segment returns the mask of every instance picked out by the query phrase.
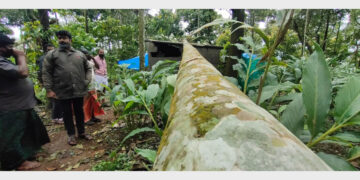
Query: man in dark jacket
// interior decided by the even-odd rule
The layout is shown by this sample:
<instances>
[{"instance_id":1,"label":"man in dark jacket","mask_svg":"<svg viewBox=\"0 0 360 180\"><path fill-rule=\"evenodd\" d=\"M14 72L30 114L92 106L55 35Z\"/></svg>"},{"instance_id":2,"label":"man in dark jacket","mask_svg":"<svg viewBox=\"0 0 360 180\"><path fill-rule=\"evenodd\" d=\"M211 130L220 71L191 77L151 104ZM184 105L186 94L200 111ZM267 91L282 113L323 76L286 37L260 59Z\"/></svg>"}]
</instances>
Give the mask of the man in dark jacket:
<instances>
[{"instance_id":1,"label":"man in dark jacket","mask_svg":"<svg viewBox=\"0 0 360 180\"><path fill-rule=\"evenodd\" d=\"M75 132L72 109L73 108L76 119L76 125L78 133L78 137L88 140L92 139L89 135L85 134L83 104L83 98L87 93L87 87L91 79L91 69L84 54L71 47L72 35L67 31L62 30L55 33L59 43L59 47L47 53L44 60L43 65L42 77L44 86L47 91L47 97L55 98L59 100L63 110L63 118L65 127L69 136L68 143L71 145L76 145Z\"/></svg>"}]
</instances>

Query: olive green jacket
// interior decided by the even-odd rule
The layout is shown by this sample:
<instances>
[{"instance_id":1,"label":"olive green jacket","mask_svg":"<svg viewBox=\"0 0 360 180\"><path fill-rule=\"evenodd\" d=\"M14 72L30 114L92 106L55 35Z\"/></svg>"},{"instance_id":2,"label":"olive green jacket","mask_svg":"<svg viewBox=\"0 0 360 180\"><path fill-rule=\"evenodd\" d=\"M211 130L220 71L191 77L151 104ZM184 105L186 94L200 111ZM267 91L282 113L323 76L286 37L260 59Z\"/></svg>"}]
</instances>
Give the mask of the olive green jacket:
<instances>
[{"instance_id":1,"label":"olive green jacket","mask_svg":"<svg viewBox=\"0 0 360 180\"><path fill-rule=\"evenodd\" d=\"M72 48L68 51L64 51L57 48L47 53L45 57L43 64L42 75L43 83L46 90L55 92L58 99L69 99L86 96L87 92L87 87L91 79L91 68L87 61L86 57L83 53Z\"/></svg>"}]
</instances>

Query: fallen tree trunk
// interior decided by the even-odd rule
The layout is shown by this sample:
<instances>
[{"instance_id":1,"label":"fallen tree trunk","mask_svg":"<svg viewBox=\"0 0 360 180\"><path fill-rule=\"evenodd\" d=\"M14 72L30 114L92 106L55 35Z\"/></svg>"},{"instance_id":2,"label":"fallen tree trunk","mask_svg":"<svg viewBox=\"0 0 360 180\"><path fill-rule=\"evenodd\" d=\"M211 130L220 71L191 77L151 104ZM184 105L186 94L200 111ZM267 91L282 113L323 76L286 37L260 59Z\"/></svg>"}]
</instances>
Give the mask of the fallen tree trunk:
<instances>
[{"instance_id":1,"label":"fallen tree trunk","mask_svg":"<svg viewBox=\"0 0 360 180\"><path fill-rule=\"evenodd\" d=\"M312 170L330 170L332 169L308 148L269 113L254 103L234 85L228 81L205 59L189 43L184 42L183 55L177 79L176 86L171 105L168 122L164 131L153 169L158 170Z\"/></svg>"}]
</instances>

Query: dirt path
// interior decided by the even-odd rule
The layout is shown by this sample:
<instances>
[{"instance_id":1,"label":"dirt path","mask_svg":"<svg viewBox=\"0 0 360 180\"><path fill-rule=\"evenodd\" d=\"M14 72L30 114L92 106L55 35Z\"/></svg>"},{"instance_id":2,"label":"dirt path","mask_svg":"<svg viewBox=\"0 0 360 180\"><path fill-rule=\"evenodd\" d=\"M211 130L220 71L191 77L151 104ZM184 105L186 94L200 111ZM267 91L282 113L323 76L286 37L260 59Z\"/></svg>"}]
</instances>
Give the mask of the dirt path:
<instances>
[{"instance_id":1,"label":"dirt path","mask_svg":"<svg viewBox=\"0 0 360 180\"><path fill-rule=\"evenodd\" d=\"M106 143L103 143L103 140L96 135L103 132L107 129L109 129L114 117L111 108L105 108L106 115L99 116L97 117L103 121L94 124L91 126L85 126L86 133L90 134L95 139L88 141L77 138L77 146L72 146L68 145L67 140L68 137L64 127L64 125L59 125L51 123L47 124L46 125L51 142L43 146L43 150L39 152L36 156L37 161L41 162L41 166L32 170L37 171L70 171L68 170L77 171L83 171L90 170L93 165L99 160L105 158L104 155L106 151Z\"/></svg>"}]
</instances>

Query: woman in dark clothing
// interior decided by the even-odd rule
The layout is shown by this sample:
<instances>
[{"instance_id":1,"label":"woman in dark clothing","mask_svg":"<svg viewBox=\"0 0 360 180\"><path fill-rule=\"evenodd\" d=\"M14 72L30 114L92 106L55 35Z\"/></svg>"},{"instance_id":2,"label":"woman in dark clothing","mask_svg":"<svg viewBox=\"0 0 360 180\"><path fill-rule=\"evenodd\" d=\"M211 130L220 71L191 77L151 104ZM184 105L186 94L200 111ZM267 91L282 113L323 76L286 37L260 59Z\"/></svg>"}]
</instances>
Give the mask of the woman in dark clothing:
<instances>
[{"instance_id":1,"label":"woman in dark clothing","mask_svg":"<svg viewBox=\"0 0 360 180\"><path fill-rule=\"evenodd\" d=\"M24 52L14 49L13 48L14 41L5 35L0 34L0 103L0 169L7 170L17 169L18 170L28 170L40 166L39 162L32 161L28 161L28 159L33 157L43 144L50 142L47 132L40 118L33 109L37 102L35 97L33 84L28 77L28 70L26 62L26 58ZM10 56L15 57L16 64L15 64L8 60Z\"/></svg>"}]
</instances>

